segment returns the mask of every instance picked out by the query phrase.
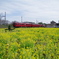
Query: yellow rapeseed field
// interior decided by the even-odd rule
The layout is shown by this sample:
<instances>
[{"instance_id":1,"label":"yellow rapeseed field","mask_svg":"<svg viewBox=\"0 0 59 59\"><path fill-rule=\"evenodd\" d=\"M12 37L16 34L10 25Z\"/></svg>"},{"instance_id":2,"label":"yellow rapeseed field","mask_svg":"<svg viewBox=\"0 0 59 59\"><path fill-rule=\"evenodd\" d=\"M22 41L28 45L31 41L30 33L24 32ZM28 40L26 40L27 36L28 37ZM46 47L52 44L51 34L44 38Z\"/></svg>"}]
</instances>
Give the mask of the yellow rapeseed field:
<instances>
[{"instance_id":1,"label":"yellow rapeseed field","mask_svg":"<svg viewBox=\"0 0 59 59\"><path fill-rule=\"evenodd\" d=\"M16 28L15 30L8 32L10 31L5 32L4 29L0 29L0 59L59 59L59 28Z\"/></svg>"}]
</instances>

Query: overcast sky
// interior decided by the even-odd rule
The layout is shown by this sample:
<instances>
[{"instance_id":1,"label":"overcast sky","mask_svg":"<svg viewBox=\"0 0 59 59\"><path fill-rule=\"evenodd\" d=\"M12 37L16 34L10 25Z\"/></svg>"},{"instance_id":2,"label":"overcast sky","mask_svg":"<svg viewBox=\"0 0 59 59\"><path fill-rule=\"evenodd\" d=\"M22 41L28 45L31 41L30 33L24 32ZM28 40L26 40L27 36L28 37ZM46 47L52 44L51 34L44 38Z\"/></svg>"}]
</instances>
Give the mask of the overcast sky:
<instances>
[{"instance_id":1,"label":"overcast sky","mask_svg":"<svg viewBox=\"0 0 59 59\"><path fill-rule=\"evenodd\" d=\"M0 13L2 13L6 12L7 14L7 20L12 21L17 21L21 22L21 15L22 17L22 21L29 21L36 22L36 19L39 23L40 22L48 23L53 20L57 22L58 22L59 18L59 0L0 0Z\"/></svg>"}]
</instances>

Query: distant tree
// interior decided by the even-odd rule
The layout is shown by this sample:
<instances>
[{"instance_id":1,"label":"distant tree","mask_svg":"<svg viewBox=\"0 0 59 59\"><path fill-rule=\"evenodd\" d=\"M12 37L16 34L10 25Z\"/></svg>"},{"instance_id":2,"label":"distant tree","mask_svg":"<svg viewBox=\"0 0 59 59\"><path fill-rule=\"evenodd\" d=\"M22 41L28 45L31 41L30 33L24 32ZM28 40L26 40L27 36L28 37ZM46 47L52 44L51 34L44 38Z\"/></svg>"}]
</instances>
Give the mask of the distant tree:
<instances>
[{"instance_id":1,"label":"distant tree","mask_svg":"<svg viewBox=\"0 0 59 59\"><path fill-rule=\"evenodd\" d=\"M42 24L46 25L46 23L40 22L38 22L38 24Z\"/></svg>"},{"instance_id":2,"label":"distant tree","mask_svg":"<svg viewBox=\"0 0 59 59\"><path fill-rule=\"evenodd\" d=\"M43 25L46 27L46 23L41 22L37 23Z\"/></svg>"},{"instance_id":3,"label":"distant tree","mask_svg":"<svg viewBox=\"0 0 59 59\"><path fill-rule=\"evenodd\" d=\"M44 24L42 22L38 22L38 24Z\"/></svg>"}]
</instances>

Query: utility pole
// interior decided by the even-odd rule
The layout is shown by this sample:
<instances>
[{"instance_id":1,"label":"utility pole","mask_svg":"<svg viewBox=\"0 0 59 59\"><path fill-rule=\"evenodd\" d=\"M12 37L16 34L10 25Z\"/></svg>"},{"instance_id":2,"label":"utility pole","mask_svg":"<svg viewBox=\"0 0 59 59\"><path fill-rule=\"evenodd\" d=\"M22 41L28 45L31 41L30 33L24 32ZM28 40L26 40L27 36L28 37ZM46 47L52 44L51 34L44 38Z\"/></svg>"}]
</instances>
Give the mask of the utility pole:
<instances>
[{"instance_id":1,"label":"utility pole","mask_svg":"<svg viewBox=\"0 0 59 59\"><path fill-rule=\"evenodd\" d=\"M37 25L38 23L38 21L36 20Z\"/></svg>"},{"instance_id":2,"label":"utility pole","mask_svg":"<svg viewBox=\"0 0 59 59\"><path fill-rule=\"evenodd\" d=\"M0 21L1 19L1 13L0 15Z\"/></svg>"},{"instance_id":3,"label":"utility pole","mask_svg":"<svg viewBox=\"0 0 59 59\"><path fill-rule=\"evenodd\" d=\"M0 15L0 26L1 24L1 13Z\"/></svg>"},{"instance_id":4,"label":"utility pole","mask_svg":"<svg viewBox=\"0 0 59 59\"><path fill-rule=\"evenodd\" d=\"M0 20L2 20L2 13L0 13Z\"/></svg>"},{"instance_id":5,"label":"utility pole","mask_svg":"<svg viewBox=\"0 0 59 59\"><path fill-rule=\"evenodd\" d=\"M2 23L6 24L6 11L5 14L1 13L0 16L0 23L2 24L4 24ZM3 22L3 19L2 21L3 17L5 21Z\"/></svg>"},{"instance_id":6,"label":"utility pole","mask_svg":"<svg viewBox=\"0 0 59 59\"><path fill-rule=\"evenodd\" d=\"M59 19L58 22L59 24Z\"/></svg>"},{"instance_id":7,"label":"utility pole","mask_svg":"<svg viewBox=\"0 0 59 59\"><path fill-rule=\"evenodd\" d=\"M0 13L0 26L2 23L2 13Z\"/></svg>"},{"instance_id":8,"label":"utility pole","mask_svg":"<svg viewBox=\"0 0 59 59\"><path fill-rule=\"evenodd\" d=\"M4 16L5 17L4 19L6 20L6 13L5 11L5 15L3 15L1 12L0 17L1 20Z\"/></svg>"},{"instance_id":9,"label":"utility pole","mask_svg":"<svg viewBox=\"0 0 59 59\"><path fill-rule=\"evenodd\" d=\"M21 24L22 22L22 15L21 17Z\"/></svg>"},{"instance_id":10,"label":"utility pole","mask_svg":"<svg viewBox=\"0 0 59 59\"><path fill-rule=\"evenodd\" d=\"M4 18L5 16L5 25L6 23L6 11L5 14Z\"/></svg>"},{"instance_id":11,"label":"utility pole","mask_svg":"<svg viewBox=\"0 0 59 59\"><path fill-rule=\"evenodd\" d=\"M5 13L5 21L6 19L6 11Z\"/></svg>"}]
</instances>

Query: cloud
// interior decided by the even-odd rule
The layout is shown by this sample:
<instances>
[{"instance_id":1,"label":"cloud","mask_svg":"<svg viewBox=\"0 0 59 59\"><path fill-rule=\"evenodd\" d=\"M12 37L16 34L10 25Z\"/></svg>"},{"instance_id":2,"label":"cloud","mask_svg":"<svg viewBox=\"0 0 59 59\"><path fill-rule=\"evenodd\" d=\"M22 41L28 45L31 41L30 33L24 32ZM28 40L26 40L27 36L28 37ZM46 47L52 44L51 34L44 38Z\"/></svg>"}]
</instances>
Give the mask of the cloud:
<instances>
[{"instance_id":1,"label":"cloud","mask_svg":"<svg viewBox=\"0 0 59 59\"><path fill-rule=\"evenodd\" d=\"M18 20L22 18L19 17L23 16L23 20L26 21L36 21L36 18L39 22L43 21L41 22L48 22L52 20L52 19L56 21L57 22L59 18L59 0L7 0L9 1L5 0L5 1L2 0L0 3L1 3L0 6L0 12L5 12L6 10L7 14L7 19L11 21L15 20L20 21ZM11 18L10 19L10 17L11 17Z\"/></svg>"}]
</instances>

